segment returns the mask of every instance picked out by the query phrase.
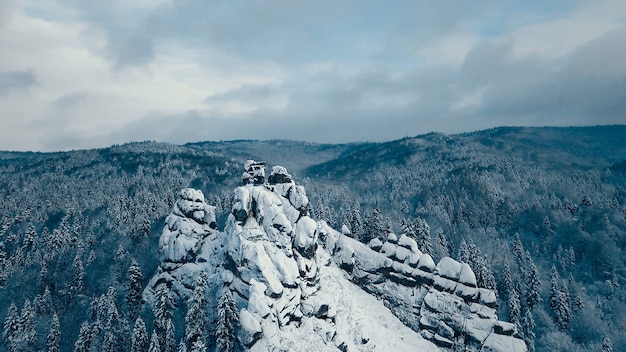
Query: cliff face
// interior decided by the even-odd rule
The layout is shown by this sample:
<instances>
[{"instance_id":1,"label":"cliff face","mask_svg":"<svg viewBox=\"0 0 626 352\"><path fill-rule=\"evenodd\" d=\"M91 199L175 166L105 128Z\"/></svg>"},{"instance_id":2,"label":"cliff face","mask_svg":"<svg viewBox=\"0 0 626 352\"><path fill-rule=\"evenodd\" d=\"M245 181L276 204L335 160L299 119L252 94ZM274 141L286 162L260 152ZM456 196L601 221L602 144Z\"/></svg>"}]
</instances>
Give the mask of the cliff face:
<instances>
[{"instance_id":1,"label":"cliff face","mask_svg":"<svg viewBox=\"0 0 626 352\"><path fill-rule=\"evenodd\" d=\"M399 350L437 350L437 346L444 349L463 343L468 350L503 351L526 351L525 346L513 324L497 321L495 293L477 286L475 276L469 265L445 257L436 265L430 255L421 252L413 238L389 234L384 243L376 239L365 245L337 232L322 221L315 221L308 215L308 199L303 187L297 186L285 168L276 165L265 182L265 163L248 161L242 176L243 185L234 190L235 202L223 233L216 231L214 209L206 204L200 191L186 189L182 191L172 213L167 219L160 241L161 266L143 295L150 303L159 285L167 284L178 299L188 299L200 274L208 279L209 293L225 289L232 293L238 312L239 323L236 334L241 345L252 351L281 350Z\"/></svg>"}]
</instances>

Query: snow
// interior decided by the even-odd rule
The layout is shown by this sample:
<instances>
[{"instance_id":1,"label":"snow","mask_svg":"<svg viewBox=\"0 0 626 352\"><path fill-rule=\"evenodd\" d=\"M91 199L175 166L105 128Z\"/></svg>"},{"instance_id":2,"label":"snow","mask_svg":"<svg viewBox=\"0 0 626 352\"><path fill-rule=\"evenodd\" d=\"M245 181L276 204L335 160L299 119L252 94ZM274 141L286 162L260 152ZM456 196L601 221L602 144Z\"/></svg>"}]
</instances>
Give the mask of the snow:
<instances>
[{"instance_id":1,"label":"snow","mask_svg":"<svg viewBox=\"0 0 626 352\"><path fill-rule=\"evenodd\" d=\"M458 281L462 268L462 264L456 261L449 257L443 257L439 262L436 267L436 273L443 277L456 281Z\"/></svg>"},{"instance_id":2,"label":"snow","mask_svg":"<svg viewBox=\"0 0 626 352\"><path fill-rule=\"evenodd\" d=\"M354 284L348 281L343 271L333 264L320 268L320 290L313 296L303 302L303 309L312 312L317 310L321 304L328 304L327 319L319 319L313 316L305 316L299 327L294 324L287 325L278 332L280 349L276 346L272 346L265 337L257 342L250 350L255 352L277 350L300 351L337 351L337 346L342 343L351 351L441 351L431 342L426 340L419 334L401 323L383 303ZM330 259L327 254L320 249L317 254L322 259ZM331 317L335 313L334 322Z\"/></svg>"},{"instance_id":3,"label":"snow","mask_svg":"<svg viewBox=\"0 0 626 352\"><path fill-rule=\"evenodd\" d=\"M429 254L423 254L419 259L417 264L417 268L430 273L434 271L436 267L434 262L432 258Z\"/></svg>"},{"instance_id":4,"label":"snow","mask_svg":"<svg viewBox=\"0 0 626 352\"><path fill-rule=\"evenodd\" d=\"M459 278L459 282L467 286L472 287L477 287L477 284L476 277L471 268L468 264L464 263L462 263L462 267L461 272Z\"/></svg>"}]
</instances>

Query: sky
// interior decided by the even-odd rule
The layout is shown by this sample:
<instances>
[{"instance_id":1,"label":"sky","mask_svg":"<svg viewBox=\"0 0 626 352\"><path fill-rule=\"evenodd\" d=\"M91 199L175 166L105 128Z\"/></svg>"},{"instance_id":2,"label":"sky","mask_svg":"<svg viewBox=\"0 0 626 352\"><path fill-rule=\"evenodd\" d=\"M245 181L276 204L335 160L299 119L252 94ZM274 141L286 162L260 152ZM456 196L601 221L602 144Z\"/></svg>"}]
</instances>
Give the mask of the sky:
<instances>
[{"instance_id":1,"label":"sky","mask_svg":"<svg viewBox=\"0 0 626 352\"><path fill-rule=\"evenodd\" d=\"M154 140L179 144L207 140L260 139L285 139L326 143L390 140L432 132L457 133L501 126L573 126L626 123L626 0L491 1L487 0L448 1L246 0L213 1L209 0L0 0L0 150L48 151L95 148L133 141Z\"/></svg>"}]
</instances>

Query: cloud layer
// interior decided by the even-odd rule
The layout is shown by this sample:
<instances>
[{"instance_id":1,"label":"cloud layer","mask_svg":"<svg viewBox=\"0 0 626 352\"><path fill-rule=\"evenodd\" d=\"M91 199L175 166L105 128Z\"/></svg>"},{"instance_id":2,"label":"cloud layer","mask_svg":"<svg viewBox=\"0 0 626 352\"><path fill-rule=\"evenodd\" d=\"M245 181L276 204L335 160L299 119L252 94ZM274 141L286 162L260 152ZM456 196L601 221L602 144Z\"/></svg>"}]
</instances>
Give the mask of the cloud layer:
<instances>
[{"instance_id":1,"label":"cloud layer","mask_svg":"<svg viewBox=\"0 0 626 352\"><path fill-rule=\"evenodd\" d=\"M291 139L321 142L381 141L434 131L453 133L504 125L584 125L626 123L626 6L622 1L540 2L478 1L458 2L396 1L388 3L369 1L319 1L304 5L285 0L212 2L196 0L175 1L155 0L94 2L82 0L64 1L5 0L0 2L0 150L57 150L98 147L135 140L156 140L180 143L203 140L252 139Z\"/></svg>"}]
</instances>

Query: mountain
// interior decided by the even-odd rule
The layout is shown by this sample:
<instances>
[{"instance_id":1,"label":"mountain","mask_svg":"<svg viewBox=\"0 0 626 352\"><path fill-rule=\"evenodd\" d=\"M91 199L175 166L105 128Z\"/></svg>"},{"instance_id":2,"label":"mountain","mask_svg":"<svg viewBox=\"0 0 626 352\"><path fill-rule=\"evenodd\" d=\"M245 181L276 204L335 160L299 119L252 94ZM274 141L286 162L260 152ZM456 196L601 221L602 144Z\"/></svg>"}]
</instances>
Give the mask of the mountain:
<instances>
[{"instance_id":1,"label":"mountain","mask_svg":"<svg viewBox=\"0 0 626 352\"><path fill-rule=\"evenodd\" d=\"M188 276L186 295L160 301L160 312L171 312L171 323L156 318L152 305L143 302L153 296L143 291L156 283L151 280L166 272L159 240L185 209L176 209L182 189L201 190L207 207L202 212L215 215L203 220L198 232L222 240L206 241L217 259L231 245L222 241L238 226L229 219L237 202L232 190L241 187L241 175L247 159L264 160L268 165L285 165L296 182L306 189L308 215L316 223L319 302L335 302L339 321L340 311L350 311L355 322L334 323L301 301L302 318L280 327L278 335L286 343L316 340L320 349L355 342L359 328L371 337L366 344L350 346L365 349L371 346L391 348L388 344L400 332L420 347L437 342L442 350L447 342L441 336L461 347L477 348L476 330L460 330L451 318L424 318L433 313L417 303L441 297L457 304L481 303L457 295L466 263L476 278L476 287L494 292L495 302L483 305L494 312L488 314L489 330L524 340L528 350L622 350L626 348L626 339L618 332L626 327L626 126L550 128L505 127L451 136L433 133L384 143L357 143L331 146L291 141L206 142L179 146L145 141L97 149L57 153L0 153L0 318L4 318L0 350L45 350L47 343L57 343L62 350L129 350L133 340L148 345L153 331L159 344L177 344L184 339L189 325L184 319L189 312L211 319L207 350L213 350L217 306L248 310L249 298L242 298L231 288L240 269L247 266L221 263L219 268L188 271L205 272L208 277ZM420 253L429 255L436 267L420 277L414 262L417 252L407 255L406 238L414 240ZM211 282L205 303L196 292L199 305L190 306L197 280ZM215 289L231 276L222 274L227 268L234 275L230 287L232 305L222 290ZM338 337L322 343L314 337L333 324ZM449 273L439 279L453 280L454 289L437 282L435 274L443 270ZM335 297L360 297L358 302L368 302L350 306ZM321 227L333 235L320 242ZM147 334L145 339L133 338L135 330ZM364 322L382 322L370 330ZM263 335L256 343L263 344L270 340ZM200 256L184 258L195 264ZM411 327L419 337L401 327ZM192 192L185 196L193 199L198 194ZM227 337L229 329L218 330ZM260 276L254 279L267 286ZM415 287L430 287L428 292Z\"/></svg>"}]
</instances>

